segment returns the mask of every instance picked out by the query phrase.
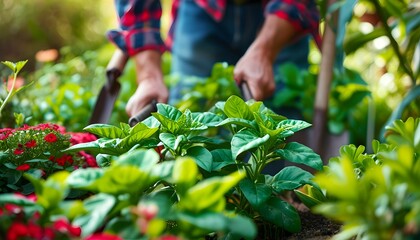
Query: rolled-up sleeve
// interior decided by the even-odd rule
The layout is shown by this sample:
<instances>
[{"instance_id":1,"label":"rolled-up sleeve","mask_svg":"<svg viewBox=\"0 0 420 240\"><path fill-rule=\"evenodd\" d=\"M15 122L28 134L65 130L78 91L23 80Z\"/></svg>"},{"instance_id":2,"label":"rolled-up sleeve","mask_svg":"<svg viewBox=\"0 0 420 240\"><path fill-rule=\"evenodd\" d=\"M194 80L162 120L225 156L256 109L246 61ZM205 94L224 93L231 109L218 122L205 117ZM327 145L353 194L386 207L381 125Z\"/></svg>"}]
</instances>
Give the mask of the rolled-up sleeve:
<instances>
[{"instance_id":1,"label":"rolled-up sleeve","mask_svg":"<svg viewBox=\"0 0 420 240\"><path fill-rule=\"evenodd\" d=\"M161 5L159 0L115 0L115 5L118 15L119 29L109 31L107 34L109 40L115 44L126 53L131 56L143 50L153 49L162 52L166 50L166 48L161 36L160 29L160 20L162 13Z\"/></svg>"},{"instance_id":2,"label":"rolled-up sleeve","mask_svg":"<svg viewBox=\"0 0 420 240\"><path fill-rule=\"evenodd\" d=\"M311 34L319 47L321 43L321 38L319 32L319 22L320 18L318 9L316 4L314 0L272 0L267 3L265 10L265 14L273 14L289 22L298 32L298 36L302 36L307 34Z\"/></svg>"}]
</instances>

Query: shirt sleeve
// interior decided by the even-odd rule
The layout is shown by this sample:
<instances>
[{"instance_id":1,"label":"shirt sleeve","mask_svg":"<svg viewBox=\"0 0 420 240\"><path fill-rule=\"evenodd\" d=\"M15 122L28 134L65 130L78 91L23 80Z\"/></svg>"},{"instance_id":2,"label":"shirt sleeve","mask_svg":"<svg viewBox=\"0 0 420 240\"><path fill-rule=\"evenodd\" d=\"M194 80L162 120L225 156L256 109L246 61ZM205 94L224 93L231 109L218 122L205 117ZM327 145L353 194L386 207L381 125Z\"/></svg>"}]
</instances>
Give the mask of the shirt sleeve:
<instances>
[{"instance_id":1,"label":"shirt sleeve","mask_svg":"<svg viewBox=\"0 0 420 240\"><path fill-rule=\"evenodd\" d=\"M318 9L316 4L314 0L272 0L267 3L265 10L265 14L273 14L280 18L285 20L292 24L295 29L299 32L299 37L308 34L312 35L319 48L321 44L321 38L319 32L319 22L320 18Z\"/></svg>"},{"instance_id":2,"label":"shirt sleeve","mask_svg":"<svg viewBox=\"0 0 420 240\"><path fill-rule=\"evenodd\" d=\"M159 0L115 0L115 5L118 16L119 29L109 31L107 34L109 40L126 53L131 56L132 56L141 51L151 49L157 50L161 52L167 50L160 34L160 20L162 13L161 5Z\"/></svg>"}]
</instances>

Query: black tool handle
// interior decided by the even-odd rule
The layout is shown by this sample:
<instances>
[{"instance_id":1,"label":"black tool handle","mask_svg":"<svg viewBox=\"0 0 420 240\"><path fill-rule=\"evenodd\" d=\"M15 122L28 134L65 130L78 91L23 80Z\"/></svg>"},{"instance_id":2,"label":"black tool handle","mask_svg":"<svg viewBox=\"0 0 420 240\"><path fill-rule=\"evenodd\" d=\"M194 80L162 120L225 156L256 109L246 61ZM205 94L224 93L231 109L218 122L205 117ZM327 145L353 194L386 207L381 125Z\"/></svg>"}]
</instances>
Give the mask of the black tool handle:
<instances>
[{"instance_id":1,"label":"black tool handle","mask_svg":"<svg viewBox=\"0 0 420 240\"><path fill-rule=\"evenodd\" d=\"M248 83L244 80L242 80L239 84L239 86L243 99L246 101L253 99L253 97L251 91L250 91Z\"/></svg>"},{"instance_id":2,"label":"black tool handle","mask_svg":"<svg viewBox=\"0 0 420 240\"><path fill-rule=\"evenodd\" d=\"M131 127L132 127L137 124L137 123L142 121L151 115L152 112L156 112L157 110L157 102L156 100L152 100L152 102L147 105L138 113L134 116L130 118L128 122Z\"/></svg>"},{"instance_id":3,"label":"black tool handle","mask_svg":"<svg viewBox=\"0 0 420 240\"><path fill-rule=\"evenodd\" d=\"M109 89L113 89L115 84L116 84L118 78L122 73L124 69L129 57L121 50L117 49L114 53L106 68L107 82L107 86Z\"/></svg>"}]
</instances>

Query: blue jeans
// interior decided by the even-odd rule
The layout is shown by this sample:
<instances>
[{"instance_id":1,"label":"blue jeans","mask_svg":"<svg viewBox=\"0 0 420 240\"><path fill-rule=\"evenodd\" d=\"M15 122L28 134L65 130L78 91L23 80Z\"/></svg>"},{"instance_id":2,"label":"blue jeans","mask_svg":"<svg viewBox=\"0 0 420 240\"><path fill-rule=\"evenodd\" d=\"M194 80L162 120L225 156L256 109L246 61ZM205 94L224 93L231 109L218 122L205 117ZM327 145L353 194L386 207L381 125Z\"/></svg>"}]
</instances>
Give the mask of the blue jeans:
<instances>
[{"instance_id":1,"label":"blue jeans","mask_svg":"<svg viewBox=\"0 0 420 240\"><path fill-rule=\"evenodd\" d=\"M228 0L226 11L222 20L218 23L192 0L182 0L179 9L177 20L175 27L173 47L172 52L172 72L183 76L191 76L206 77L210 76L213 65L217 62L226 62L230 65L235 65L243 55L256 37L264 21L264 10L261 3L252 3L239 6L232 3ZM309 38L302 38L283 49L277 57L273 68L277 80L281 78L277 71L280 65L287 62L291 62L301 68L308 68ZM184 92L194 87L191 84L181 80L180 82L170 89L170 98L169 103L175 102L181 99ZM290 118L297 119L301 119L300 114L296 109L272 109L272 97L263 102L268 107L278 113ZM283 162L273 162L268 168L267 173L274 174L283 166ZM276 88L281 90L282 84L276 80Z\"/></svg>"},{"instance_id":2,"label":"blue jeans","mask_svg":"<svg viewBox=\"0 0 420 240\"><path fill-rule=\"evenodd\" d=\"M216 22L204 9L196 5L195 1L191 0L182 0L180 4L178 15L175 27L174 38L172 53L172 72L184 76L189 76L208 77L211 73L213 65L217 62L224 62L234 66L243 55L256 37L264 21L264 10L261 3L253 3L242 5L236 5L228 1L226 11L223 18L220 22ZM278 81L279 78L277 70L280 64L288 62L292 62L299 67L304 68L308 67L309 38L305 37L300 39L281 50L273 66ZM170 103L179 100L185 91L194 87L181 80L180 83L176 84L170 91ZM272 99L267 99L264 103L270 108ZM279 110L278 113L291 117L296 114L289 115L285 112ZM281 82L277 81L276 89L282 89Z\"/></svg>"}]
</instances>

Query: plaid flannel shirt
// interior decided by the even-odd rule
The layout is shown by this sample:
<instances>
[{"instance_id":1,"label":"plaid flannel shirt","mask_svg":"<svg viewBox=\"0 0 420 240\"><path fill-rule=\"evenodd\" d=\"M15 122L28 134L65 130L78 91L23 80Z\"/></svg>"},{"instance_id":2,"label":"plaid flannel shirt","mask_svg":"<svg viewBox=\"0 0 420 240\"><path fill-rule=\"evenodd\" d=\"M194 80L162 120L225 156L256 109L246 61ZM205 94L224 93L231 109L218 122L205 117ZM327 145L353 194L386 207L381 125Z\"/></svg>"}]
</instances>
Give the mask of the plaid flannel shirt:
<instances>
[{"instance_id":1,"label":"plaid flannel shirt","mask_svg":"<svg viewBox=\"0 0 420 240\"><path fill-rule=\"evenodd\" d=\"M131 56L141 51L149 49L157 50L162 52L169 49L172 42L171 36L172 26L165 44L161 37L160 30L160 20L162 13L161 5L159 0L115 0L120 30L112 30L108 32L108 38L122 50ZM319 47L321 40L318 30L319 18L319 14L314 0L266 0L262 2L265 9L265 14L273 14L278 17L286 20L292 24L299 33L299 36L311 34ZM194 0L200 6L217 21L222 20L227 0ZM178 5L180 0L174 0L172 7L172 16L175 22Z\"/></svg>"}]
</instances>

